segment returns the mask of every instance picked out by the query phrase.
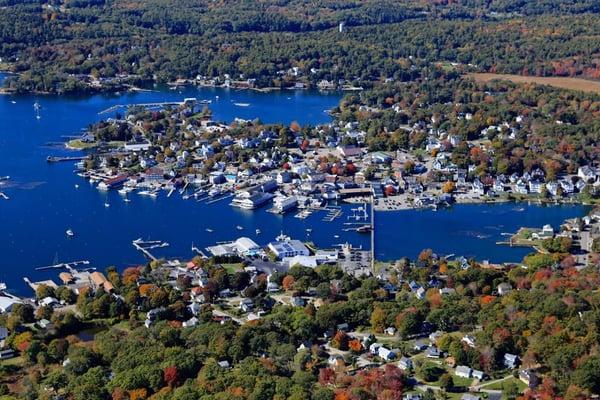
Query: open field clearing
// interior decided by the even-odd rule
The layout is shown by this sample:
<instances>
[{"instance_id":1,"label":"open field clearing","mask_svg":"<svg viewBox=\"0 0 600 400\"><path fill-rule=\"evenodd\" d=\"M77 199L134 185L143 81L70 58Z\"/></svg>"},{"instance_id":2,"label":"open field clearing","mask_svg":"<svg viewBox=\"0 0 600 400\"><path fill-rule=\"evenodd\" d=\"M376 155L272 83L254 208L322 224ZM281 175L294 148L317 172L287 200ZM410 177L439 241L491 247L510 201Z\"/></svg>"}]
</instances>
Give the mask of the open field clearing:
<instances>
[{"instance_id":1,"label":"open field clearing","mask_svg":"<svg viewBox=\"0 0 600 400\"><path fill-rule=\"evenodd\" d=\"M600 82L578 78L562 77L545 77L525 76L504 74L482 73L473 73L467 75L472 77L479 82L487 82L498 79L503 80L508 80L517 83L533 83L551 86L566 89L570 89L596 93L600 93Z\"/></svg>"}]
</instances>

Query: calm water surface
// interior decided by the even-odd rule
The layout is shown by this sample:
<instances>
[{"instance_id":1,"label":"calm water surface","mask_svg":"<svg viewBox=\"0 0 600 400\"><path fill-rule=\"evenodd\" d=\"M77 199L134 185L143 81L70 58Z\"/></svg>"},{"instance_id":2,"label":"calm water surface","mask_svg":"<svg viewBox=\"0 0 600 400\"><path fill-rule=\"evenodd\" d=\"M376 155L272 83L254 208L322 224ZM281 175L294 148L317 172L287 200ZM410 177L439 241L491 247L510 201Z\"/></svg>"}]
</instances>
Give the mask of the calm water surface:
<instances>
[{"instance_id":1,"label":"calm water surface","mask_svg":"<svg viewBox=\"0 0 600 400\"><path fill-rule=\"evenodd\" d=\"M56 278L58 271L34 271L36 267L52 264L57 261L89 260L100 269L113 264L120 268L144 262L144 257L131 246L132 239L141 238L167 241L172 245L155 253L160 256L190 258L192 244L202 248L220 241L230 240L242 235L249 236L260 244L265 244L281 232L303 239L308 238L323 248L347 241L357 246L369 247L369 236L341 230L351 207L345 206L345 215L332 223L321 223L323 214L317 213L305 220L268 214L264 209L253 212L233 209L226 200L208 205L174 195L168 199L163 192L156 200L131 194L129 204L116 192L102 193L71 172L74 167L69 163L49 164L44 161L47 155L74 154L52 143L65 140L64 136L77 134L91 122L104 118L97 113L116 104L180 101L186 96L212 100L213 119L229 121L236 117L273 122L311 124L329 122L326 110L335 106L341 97L339 93L322 94L308 91L285 91L266 94L253 92L189 87L180 91L167 90L131 94L78 97L37 96L0 96L0 176L11 175L10 184L0 188L10 197L10 201L0 200L0 281L6 282L13 292L30 294L22 279L25 275L34 280ZM585 208L580 206L562 206L550 207L503 205L466 205L440 211L410 211L376 214L377 235L376 250L378 258L389 260L405 256L414 257L424 248L429 247L442 254L456 253L494 261L519 261L528 250L498 246L494 243L504 237L500 233L515 231L520 225L539 226L549 222L556 227L566 218L583 215ZM74 230L76 237L68 240L64 232L68 227ZM33 105L37 100L42 107L37 120ZM232 103L249 103L250 107L239 107ZM314 228L309 237L305 231L308 227ZM244 226L244 231L236 230L237 225ZM258 227L261 235L254 234Z\"/></svg>"}]
</instances>

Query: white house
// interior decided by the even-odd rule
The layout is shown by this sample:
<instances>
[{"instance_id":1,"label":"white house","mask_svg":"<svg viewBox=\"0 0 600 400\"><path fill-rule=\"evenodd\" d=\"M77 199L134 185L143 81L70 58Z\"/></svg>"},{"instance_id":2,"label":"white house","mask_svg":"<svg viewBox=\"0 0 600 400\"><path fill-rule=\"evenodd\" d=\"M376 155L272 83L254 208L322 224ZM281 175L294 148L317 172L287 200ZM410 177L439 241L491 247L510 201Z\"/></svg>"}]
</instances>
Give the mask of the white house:
<instances>
[{"instance_id":1,"label":"white house","mask_svg":"<svg viewBox=\"0 0 600 400\"><path fill-rule=\"evenodd\" d=\"M459 377L467 378L471 378L472 374L472 369L466 366L459 365L461 366L457 366L455 370L455 375Z\"/></svg>"},{"instance_id":2,"label":"white house","mask_svg":"<svg viewBox=\"0 0 600 400\"><path fill-rule=\"evenodd\" d=\"M465 335L461 340L463 342L469 346L469 347L474 348L476 347L475 339L473 336L469 335Z\"/></svg>"},{"instance_id":3,"label":"white house","mask_svg":"<svg viewBox=\"0 0 600 400\"><path fill-rule=\"evenodd\" d=\"M592 167L588 166L584 166L578 168L577 176L583 180L587 182L596 178L596 170Z\"/></svg>"}]
</instances>

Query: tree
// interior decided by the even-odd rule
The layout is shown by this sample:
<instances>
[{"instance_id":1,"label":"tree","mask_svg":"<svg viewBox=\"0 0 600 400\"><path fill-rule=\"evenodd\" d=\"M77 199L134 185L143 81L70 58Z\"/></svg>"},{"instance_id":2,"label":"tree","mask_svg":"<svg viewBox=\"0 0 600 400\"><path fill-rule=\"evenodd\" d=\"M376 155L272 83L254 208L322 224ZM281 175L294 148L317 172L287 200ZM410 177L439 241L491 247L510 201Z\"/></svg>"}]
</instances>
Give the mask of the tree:
<instances>
[{"instance_id":1,"label":"tree","mask_svg":"<svg viewBox=\"0 0 600 400\"><path fill-rule=\"evenodd\" d=\"M43 284L41 284L37 287L36 292L36 298L38 299L42 299L48 297L54 297L55 293L54 289L50 286Z\"/></svg>"},{"instance_id":2,"label":"tree","mask_svg":"<svg viewBox=\"0 0 600 400\"><path fill-rule=\"evenodd\" d=\"M179 381L179 372L176 366L170 366L165 368L163 372L164 378L163 378L165 382L168 386L173 387L177 385Z\"/></svg>"},{"instance_id":3,"label":"tree","mask_svg":"<svg viewBox=\"0 0 600 400\"><path fill-rule=\"evenodd\" d=\"M284 290L288 291L292 289L294 285L295 281L294 277L290 275L286 275L283 279L282 281L282 285L284 289Z\"/></svg>"},{"instance_id":4,"label":"tree","mask_svg":"<svg viewBox=\"0 0 600 400\"><path fill-rule=\"evenodd\" d=\"M371 326L374 331L381 334L386 327L387 314L383 309L379 307L375 307L370 319Z\"/></svg>"},{"instance_id":5,"label":"tree","mask_svg":"<svg viewBox=\"0 0 600 400\"><path fill-rule=\"evenodd\" d=\"M573 374L573 382L580 387L589 390L593 393L600 393L600 356L595 355L587 358L577 367Z\"/></svg>"},{"instance_id":6,"label":"tree","mask_svg":"<svg viewBox=\"0 0 600 400\"><path fill-rule=\"evenodd\" d=\"M451 391L454 387L454 383L452 375L448 373L444 373L440 378L440 387L446 391Z\"/></svg>"},{"instance_id":7,"label":"tree","mask_svg":"<svg viewBox=\"0 0 600 400\"><path fill-rule=\"evenodd\" d=\"M454 182L452 181L446 181L442 186L442 191L449 194L454 192L456 188L456 186Z\"/></svg>"},{"instance_id":8,"label":"tree","mask_svg":"<svg viewBox=\"0 0 600 400\"><path fill-rule=\"evenodd\" d=\"M331 341L331 346L340 350L344 351L348 350L348 344L349 340L348 336L345 332L341 331L337 331L333 338Z\"/></svg>"}]
</instances>

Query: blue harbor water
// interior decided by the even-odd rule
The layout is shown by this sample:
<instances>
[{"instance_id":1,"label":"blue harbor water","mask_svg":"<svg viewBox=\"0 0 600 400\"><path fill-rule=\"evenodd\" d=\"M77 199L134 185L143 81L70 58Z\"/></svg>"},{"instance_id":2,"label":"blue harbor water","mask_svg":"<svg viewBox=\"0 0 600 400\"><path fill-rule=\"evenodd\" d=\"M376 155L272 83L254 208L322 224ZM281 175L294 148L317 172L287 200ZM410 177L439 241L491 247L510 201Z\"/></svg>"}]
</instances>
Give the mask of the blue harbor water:
<instances>
[{"instance_id":1,"label":"blue harbor water","mask_svg":"<svg viewBox=\"0 0 600 400\"><path fill-rule=\"evenodd\" d=\"M11 200L0 200L0 281L5 282L12 291L23 294L30 293L22 279L25 275L34 280L56 278L58 270L35 271L35 267L76 260L88 260L100 270L112 264L120 268L143 263L145 257L134 249L131 242L138 238L167 241L171 246L156 251L156 255L184 259L193 257L192 244L202 249L217 242L247 236L264 245L282 231L295 238L313 240L319 247L328 247L347 241L356 246L369 247L369 235L342 231L352 206L343 206L344 214L332 223L323 222L324 213L318 212L305 219L270 214L265 210L245 211L232 208L227 200L211 204L182 199L178 194L168 198L162 193L155 199L130 194L131 202L126 203L117 192L101 192L75 174L71 163L48 164L44 159L49 155L76 155L59 145L69 135L76 135L91 122L104 118L97 113L116 104L180 101L186 96L212 100L213 119L229 121L237 117L248 119L259 118L264 122L312 124L329 122L326 111L338 104L341 93L324 94L308 91L286 91L269 93L188 87L184 89L81 97L35 96L0 96L0 176L10 176L11 180L0 188ZM376 254L379 259L392 260L404 256L415 257L424 248L431 248L440 253L472 256L497 262L518 261L528 253L527 249L498 246L495 242L505 239L502 232L513 232L522 225L540 227L547 222L556 227L566 218L583 215L586 209L581 206L556 206L548 207L508 204L494 205L460 205L447 210L376 213ZM39 120L32 105L37 101L41 106ZM76 236L69 240L64 233L70 227ZM233 103L249 103L248 107L239 107Z\"/></svg>"}]
</instances>

